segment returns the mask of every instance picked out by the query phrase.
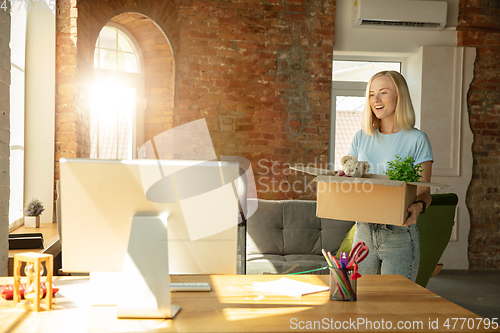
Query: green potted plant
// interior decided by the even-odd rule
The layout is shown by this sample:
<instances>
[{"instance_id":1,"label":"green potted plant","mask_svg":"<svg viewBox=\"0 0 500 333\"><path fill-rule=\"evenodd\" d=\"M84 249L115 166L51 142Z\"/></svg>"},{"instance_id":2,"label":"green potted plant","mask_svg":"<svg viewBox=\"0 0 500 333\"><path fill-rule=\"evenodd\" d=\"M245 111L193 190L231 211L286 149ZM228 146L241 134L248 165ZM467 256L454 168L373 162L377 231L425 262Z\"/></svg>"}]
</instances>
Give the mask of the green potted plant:
<instances>
[{"instance_id":1,"label":"green potted plant","mask_svg":"<svg viewBox=\"0 0 500 333\"><path fill-rule=\"evenodd\" d=\"M25 223L25 227L30 228L36 228L40 226L40 217L41 213L46 209L43 206L42 202L35 198L25 204L24 211L25 215L24 219Z\"/></svg>"},{"instance_id":2,"label":"green potted plant","mask_svg":"<svg viewBox=\"0 0 500 333\"><path fill-rule=\"evenodd\" d=\"M423 170L420 165L414 165L414 159L408 155L404 160L399 157L399 155L395 155L396 159L388 162L389 167L387 171L384 171L384 174L388 175L390 180L393 180L409 182L416 182L420 180L421 176L420 174Z\"/></svg>"}]
</instances>

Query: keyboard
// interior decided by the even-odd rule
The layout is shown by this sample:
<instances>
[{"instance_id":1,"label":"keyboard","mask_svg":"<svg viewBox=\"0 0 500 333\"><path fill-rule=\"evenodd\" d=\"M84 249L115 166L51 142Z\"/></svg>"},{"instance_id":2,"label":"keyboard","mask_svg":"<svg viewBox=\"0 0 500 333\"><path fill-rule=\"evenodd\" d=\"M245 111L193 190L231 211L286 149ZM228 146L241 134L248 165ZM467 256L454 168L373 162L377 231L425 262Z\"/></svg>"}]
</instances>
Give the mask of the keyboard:
<instances>
[{"instance_id":1,"label":"keyboard","mask_svg":"<svg viewBox=\"0 0 500 333\"><path fill-rule=\"evenodd\" d=\"M195 291L195 292L202 291L206 291L210 292L211 288L209 284L207 283L170 283L170 291L172 292L176 292Z\"/></svg>"}]
</instances>

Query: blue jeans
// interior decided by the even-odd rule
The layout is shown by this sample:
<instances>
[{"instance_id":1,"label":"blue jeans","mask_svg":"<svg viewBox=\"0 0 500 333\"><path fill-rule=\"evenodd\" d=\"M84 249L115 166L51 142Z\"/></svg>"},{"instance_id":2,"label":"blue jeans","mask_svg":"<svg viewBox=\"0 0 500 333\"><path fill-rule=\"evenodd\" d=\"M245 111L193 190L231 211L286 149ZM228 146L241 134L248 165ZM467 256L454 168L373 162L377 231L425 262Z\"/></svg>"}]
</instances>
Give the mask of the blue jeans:
<instances>
[{"instance_id":1,"label":"blue jeans","mask_svg":"<svg viewBox=\"0 0 500 333\"><path fill-rule=\"evenodd\" d=\"M373 223L356 222L356 229L353 241L353 246L360 241L364 241L369 248L369 254L358 266L359 273L368 275L375 274L391 275L396 274L401 275L415 282L417 276L420 259L420 244L418 231L416 223L408 227Z\"/></svg>"}]
</instances>

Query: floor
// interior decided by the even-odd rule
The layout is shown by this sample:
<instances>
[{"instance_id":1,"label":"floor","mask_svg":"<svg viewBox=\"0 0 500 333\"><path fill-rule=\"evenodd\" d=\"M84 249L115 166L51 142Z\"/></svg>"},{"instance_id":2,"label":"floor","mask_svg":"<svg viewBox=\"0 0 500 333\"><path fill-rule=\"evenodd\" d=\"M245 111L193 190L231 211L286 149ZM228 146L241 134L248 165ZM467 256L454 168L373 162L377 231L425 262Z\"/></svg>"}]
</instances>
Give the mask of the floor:
<instances>
[{"instance_id":1,"label":"floor","mask_svg":"<svg viewBox=\"0 0 500 333\"><path fill-rule=\"evenodd\" d=\"M477 271L471 270L467 271L451 270L443 270L436 276L430 279L426 288L450 301L455 303L472 312L489 319L498 318L497 322L500 322L500 270L482 271Z\"/></svg>"}]
</instances>

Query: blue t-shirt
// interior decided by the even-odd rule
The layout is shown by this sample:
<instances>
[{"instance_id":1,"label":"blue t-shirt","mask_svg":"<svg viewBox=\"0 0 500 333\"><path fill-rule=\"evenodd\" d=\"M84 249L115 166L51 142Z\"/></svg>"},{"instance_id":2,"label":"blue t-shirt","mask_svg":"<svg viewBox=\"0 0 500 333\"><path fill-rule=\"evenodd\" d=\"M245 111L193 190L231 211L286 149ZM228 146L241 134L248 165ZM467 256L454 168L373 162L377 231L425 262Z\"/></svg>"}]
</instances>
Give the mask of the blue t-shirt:
<instances>
[{"instance_id":1,"label":"blue t-shirt","mask_svg":"<svg viewBox=\"0 0 500 333\"><path fill-rule=\"evenodd\" d=\"M409 130L402 130L393 134L381 134L377 128L372 137L360 130L356 133L352 141L349 154L355 157L360 161L367 161L370 165L369 173L378 174L383 174L383 172L388 170L388 162L396 159L395 155L399 155L402 160L409 155L414 159L416 165L428 161L433 161L432 148L426 133L414 128Z\"/></svg>"}]
</instances>

